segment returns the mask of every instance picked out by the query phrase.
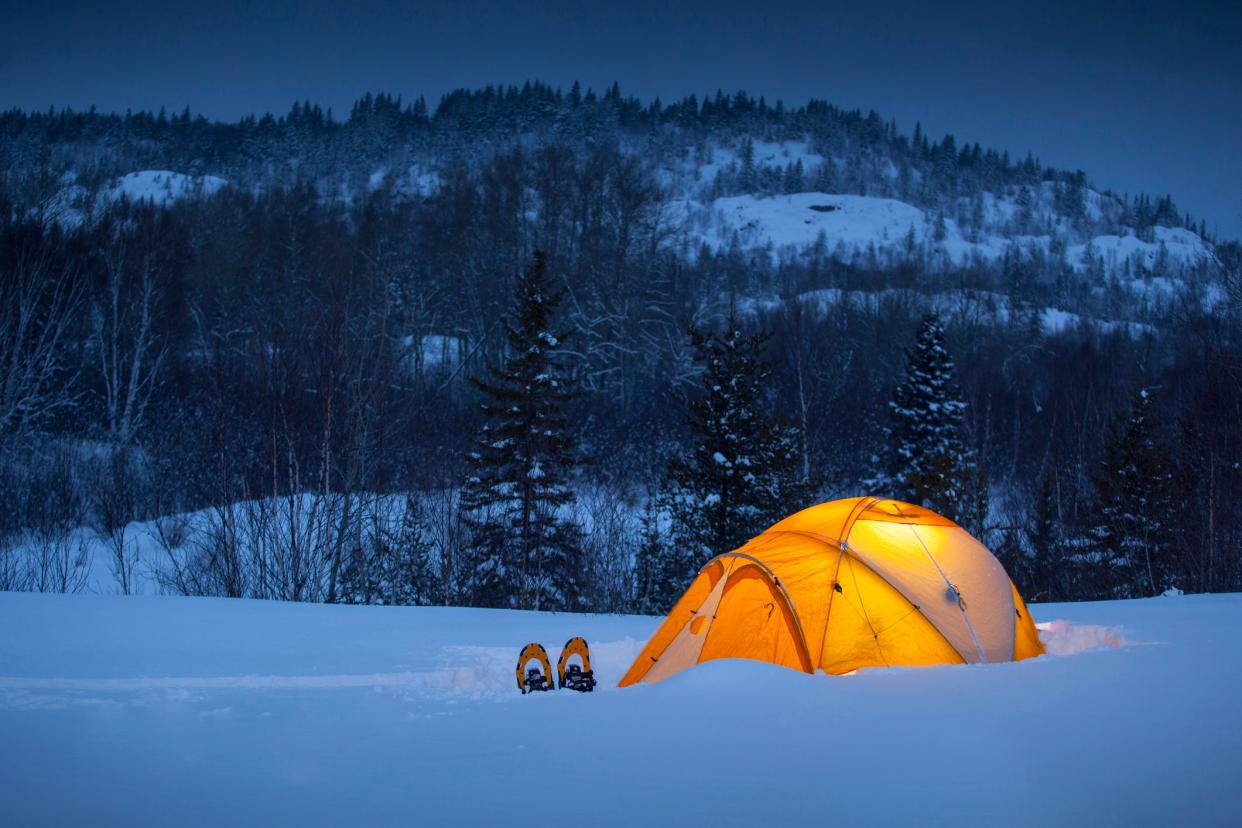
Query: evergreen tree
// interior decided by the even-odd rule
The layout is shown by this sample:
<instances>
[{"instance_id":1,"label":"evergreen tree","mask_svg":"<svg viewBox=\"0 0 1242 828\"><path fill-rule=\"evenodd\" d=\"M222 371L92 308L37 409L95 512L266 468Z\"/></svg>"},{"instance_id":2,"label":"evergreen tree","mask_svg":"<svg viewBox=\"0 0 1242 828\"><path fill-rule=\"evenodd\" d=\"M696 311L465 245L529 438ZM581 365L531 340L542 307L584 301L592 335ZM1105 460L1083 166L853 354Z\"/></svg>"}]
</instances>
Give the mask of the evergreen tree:
<instances>
[{"instance_id":1,"label":"evergreen tree","mask_svg":"<svg viewBox=\"0 0 1242 828\"><path fill-rule=\"evenodd\" d=\"M805 174L801 159L799 159L795 162L791 162L786 165L781 186L782 190L785 194L795 194L804 191L804 178Z\"/></svg>"},{"instance_id":2,"label":"evergreen tree","mask_svg":"<svg viewBox=\"0 0 1242 828\"><path fill-rule=\"evenodd\" d=\"M442 584L433 561L434 551L429 541L426 522L417 503L411 495L407 494L400 522L394 530L377 520L372 533L353 546L344 563L339 586L342 601L347 603L427 606L444 604Z\"/></svg>"},{"instance_id":3,"label":"evergreen tree","mask_svg":"<svg viewBox=\"0 0 1242 828\"><path fill-rule=\"evenodd\" d=\"M338 587L338 599L341 603L356 604L382 603L379 599L379 576L376 570L379 562L373 553L374 549L362 543L352 544L344 556Z\"/></svg>"},{"instance_id":4,"label":"evergreen tree","mask_svg":"<svg viewBox=\"0 0 1242 828\"><path fill-rule=\"evenodd\" d=\"M1066 558L1057 492L1057 480L1053 474L1045 474L1041 479L1036 497L1035 508L1027 530L1032 555L1030 576L1031 581L1022 594L1030 601L1055 601L1067 599L1068 563Z\"/></svg>"},{"instance_id":5,"label":"evergreen tree","mask_svg":"<svg viewBox=\"0 0 1242 828\"><path fill-rule=\"evenodd\" d=\"M1014 527L1000 533L1000 541L992 547L993 554L1002 565L1021 595L1029 599L1032 594L1034 559L1027 545L1027 534L1022 527Z\"/></svg>"},{"instance_id":6,"label":"evergreen tree","mask_svg":"<svg viewBox=\"0 0 1242 828\"><path fill-rule=\"evenodd\" d=\"M908 350L905 374L889 404L889 423L885 431L888 456L880 459L882 473L868 483L877 491L925 506L964 524L980 523L987 506L979 501L986 496L987 487L976 466L974 454L962 441L964 404L955 386L953 362L945 347L943 327L938 317L933 313L924 318L912 348ZM978 533L981 526L968 526Z\"/></svg>"},{"instance_id":7,"label":"evergreen tree","mask_svg":"<svg viewBox=\"0 0 1242 828\"><path fill-rule=\"evenodd\" d=\"M444 605L443 582L433 562L434 549L428 539L429 528L421 507L412 496L407 495L400 528L393 539L382 535L380 540L390 547L389 557L394 563L389 581L389 591L391 598L387 603L421 606Z\"/></svg>"},{"instance_id":8,"label":"evergreen tree","mask_svg":"<svg viewBox=\"0 0 1242 828\"><path fill-rule=\"evenodd\" d=\"M662 495L650 499L644 511L639 546L635 555L634 583L635 587L633 610L641 614L656 615L667 611L678 594L686 585L671 578L676 569L672 548L661 531L662 506L667 506L667 501Z\"/></svg>"},{"instance_id":9,"label":"evergreen tree","mask_svg":"<svg viewBox=\"0 0 1242 828\"><path fill-rule=\"evenodd\" d=\"M557 352L566 334L552 331L553 317L562 296L549 283L544 255L537 250L531 267L518 282L512 319L505 325L509 355L502 369L492 370L490 380L473 383L484 394L484 421L475 434L475 445L468 457L470 472L463 488L461 513L471 536L471 559L465 587L475 605L561 610L579 607L578 570L581 554L576 528L560 514L575 499L567 481L575 462L564 408L571 394L566 369Z\"/></svg>"},{"instance_id":10,"label":"evergreen tree","mask_svg":"<svg viewBox=\"0 0 1242 828\"><path fill-rule=\"evenodd\" d=\"M753 193L758 188L757 171L755 163L753 140L749 137L744 137L739 154L738 188L742 193Z\"/></svg>"},{"instance_id":11,"label":"evergreen tree","mask_svg":"<svg viewBox=\"0 0 1242 828\"><path fill-rule=\"evenodd\" d=\"M1115 420L1098 471L1093 477L1096 499L1090 539L1094 570L1090 582L1096 596L1132 597L1157 594L1171 586L1173 544L1172 475L1166 448L1159 440L1152 410L1152 396L1148 388L1141 388L1133 397L1129 412Z\"/></svg>"},{"instance_id":12,"label":"evergreen tree","mask_svg":"<svg viewBox=\"0 0 1242 828\"><path fill-rule=\"evenodd\" d=\"M667 468L664 504L671 522L667 568L659 570L653 604L666 610L701 565L717 554L735 549L781 518L805 504L798 474L796 431L775 421L768 410L769 367L762 357L768 333L743 334L732 312L721 335L709 335L692 328L691 339L698 364L703 367L702 394L688 401L687 414L692 443L687 453L672 457Z\"/></svg>"},{"instance_id":13,"label":"evergreen tree","mask_svg":"<svg viewBox=\"0 0 1242 828\"><path fill-rule=\"evenodd\" d=\"M830 193L834 192L836 186L833 165L831 159L825 161L817 167L815 180L813 188L816 192L826 193Z\"/></svg>"},{"instance_id":14,"label":"evergreen tree","mask_svg":"<svg viewBox=\"0 0 1242 828\"><path fill-rule=\"evenodd\" d=\"M1017 208L1014 219L1015 231L1022 233L1028 233L1034 221L1035 202L1031 189L1025 185L1020 185L1016 197Z\"/></svg>"}]
</instances>

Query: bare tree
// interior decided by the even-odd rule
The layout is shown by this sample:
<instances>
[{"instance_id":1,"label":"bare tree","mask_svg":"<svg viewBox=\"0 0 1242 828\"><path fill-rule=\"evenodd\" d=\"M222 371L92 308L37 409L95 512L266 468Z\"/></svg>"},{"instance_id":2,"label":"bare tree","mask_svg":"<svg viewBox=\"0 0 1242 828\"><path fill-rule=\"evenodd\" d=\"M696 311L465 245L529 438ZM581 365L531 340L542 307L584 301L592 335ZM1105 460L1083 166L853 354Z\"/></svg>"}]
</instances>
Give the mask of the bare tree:
<instances>
[{"instance_id":1,"label":"bare tree","mask_svg":"<svg viewBox=\"0 0 1242 828\"><path fill-rule=\"evenodd\" d=\"M24 547L14 539L10 539L0 546L0 591L24 591L29 589L30 579L30 570L27 564L27 553Z\"/></svg>"},{"instance_id":2,"label":"bare tree","mask_svg":"<svg viewBox=\"0 0 1242 828\"><path fill-rule=\"evenodd\" d=\"M148 404L156 388L166 351L159 347L153 325L153 318L159 299L158 270L150 253L143 254L136 278L127 273L126 250L123 242L118 242L105 250L103 256L107 279L103 295L95 308L95 337L104 396L103 400L110 442L115 446L128 446L139 429Z\"/></svg>"},{"instance_id":3,"label":"bare tree","mask_svg":"<svg viewBox=\"0 0 1242 828\"><path fill-rule=\"evenodd\" d=\"M633 550L639 546L639 529L638 510L624 498L624 492L601 486L581 493L575 505L575 523L585 528L583 539L583 578L584 592L591 597L587 609L597 612L624 612L630 609L633 586Z\"/></svg>"},{"instance_id":4,"label":"bare tree","mask_svg":"<svg viewBox=\"0 0 1242 828\"><path fill-rule=\"evenodd\" d=\"M75 373L65 360L65 350L82 295L79 283L73 275L54 269L46 254L21 256L11 272L0 275L0 434L21 435L37 428L56 411L74 404L77 398L72 390Z\"/></svg>"},{"instance_id":5,"label":"bare tree","mask_svg":"<svg viewBox=\"0 0 1242 828\"><path fill-rule=\"evenodd\" d=\"M447 604L462 602L460 570L464 556L462 551L466 544L467 531L461 515L460 502L460 490L456 481L449 481L422 493L422 502L436 556L441 582L441 592Z\"/></svg>"},{"instance_id":6,"label":"bare tree","mask_svg":"<svg viewBox=\"0 0 1242 828\"><path fill-rule=\"evenodd\" d=\"M131 594L136 585L138 561L138 545L129 532L129 526L136 516L139 493L139 474L130 452L122 449L115 449L109 455L100 479L96 481L94 489L94 508L100 523L99 532L109 553L109 562L121 594Z\"/></svg>"},{"instance_id":7,"label":"bare tree","mask_svg":"<svg viewBox=\"0 0 1242 828\"><path fill-rule=\"evenodd\" d=\"M46 526L30 534L27 548L30 573L28 588L36 592L78 593L88 584L91 568L86 541L81 535L67 527Z\"/></svg>"}]
</instances>

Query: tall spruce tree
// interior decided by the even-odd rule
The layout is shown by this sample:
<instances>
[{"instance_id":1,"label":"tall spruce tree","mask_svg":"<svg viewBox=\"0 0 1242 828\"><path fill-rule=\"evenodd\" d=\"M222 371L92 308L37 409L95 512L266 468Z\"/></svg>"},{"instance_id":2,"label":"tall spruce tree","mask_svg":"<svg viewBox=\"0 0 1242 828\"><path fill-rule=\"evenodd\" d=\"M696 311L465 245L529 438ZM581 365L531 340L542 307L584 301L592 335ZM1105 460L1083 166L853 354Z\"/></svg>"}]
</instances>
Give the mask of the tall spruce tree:
<instances>
[{"instance_id":1,"label":"tall spruce tree","mask_svg":"<svg viewBox=\"0 0 1242 828\"><path fill-rule=\"evenodd\" d=\"M936 314L930 314L922 321L913 346L908 350L905 374L888 405L889 422L885 430L886 456L877 459L882 472L868 483L876 492L924 505L979 532L982 519L980 512L986 509L986 482L980 476L973 453L962 440L965 405L956 387L953 362L946 348L942 323Z\"/></svg>"},{"instance_id":2,"label":"tall spruce tree","mask_svg":"<svg viewBox=\"0 0 1242 828\"><path fill-rule=\"evenodd\" d=\"M567 482L575 463L564 407L571 395L567 368L557 352L567 333L553 331L554 315L562 296L549 282L544 254L536 250L531 268L519 279L511 318L505 325L508 355L503 367L490 371L490 379L473 381L485 398L481 408L485 419L475 434L474 447L467 458L470 470L462 494L462 517L471 534L470 565L465 584L473 604L552 610L578 609L582 604L578 583L580 544L576 527L561 514L575 498Z\"/></svg>"},{"instance_id":3,"label":"tall spruce tree","mask_svg":"<svg viewBox=\"0 0 1242 828\"><path fill-rule=\"evenodd\" d=\"M1092 480L1095 490L1094 520L1089 533L1091 571L1086 579L1093 597L1132 597L1157 594L1170 586L1173 572L1174 532L1172 473L1166 448L1159 439L1157 425L1153 420L1152 395L1148 388L1141 388L1133 396L1129 411L1114 421L1101 463Z\"/></svg>"},{"instance_id":4,"label":"tall spruce tree","mask_svg":"<svg viewBox=\"0 0 1242 828\"><path fill-rule=\"evenodd\" d=\"M762 357L768 333L743 334L732 312L724 332L714 336L692 328L691 339L698 363L703 367L702 393L687 400L687 416L692 442L687 451L670 459L660 506L670 520L670 532L654 554L658 561L649 570L653 578L646 590L650 609L667 609L700 566L716 554L733 550L787 514L805 505L803 488L798 474L796 430L777 422L769 411L769 366Z\"/></svg>"}]
</instances>

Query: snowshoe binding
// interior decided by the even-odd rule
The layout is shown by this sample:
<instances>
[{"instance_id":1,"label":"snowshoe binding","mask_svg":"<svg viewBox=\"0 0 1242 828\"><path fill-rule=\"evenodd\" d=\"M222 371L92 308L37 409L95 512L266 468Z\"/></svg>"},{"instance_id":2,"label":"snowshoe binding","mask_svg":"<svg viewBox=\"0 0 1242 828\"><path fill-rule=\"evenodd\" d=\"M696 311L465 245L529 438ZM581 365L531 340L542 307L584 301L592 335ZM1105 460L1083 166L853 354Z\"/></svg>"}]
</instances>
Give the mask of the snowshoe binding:
<instances>
[{"instance_id":1,"label":"snowshoe binding","mask_svg":"<svg viewBox=\"0 0 1242 828\"><path fill-rule=\"evenodd\" d=\"M549 658L546 651L542 645L537 643L530 643L521 650L516 668L516 680L521 693L549 691L555 689ZM534 666L531 662L538 662Z\"/></svg>"},{"instance_id":2,"label":"snowshoe binding","mask_svg":"<svg viewBox=\"0 0 1242 828\"><path fill-rule=\"evenodd\" d=\"M589 648L586 641L581 637L573 637L566 643L559 659L557 668L559 687L563 689L569 689L581 692L592 692L596 683L590 663ZM577 655L580 662L570 662L570 657Z\"/></svg>"}]
</instances>

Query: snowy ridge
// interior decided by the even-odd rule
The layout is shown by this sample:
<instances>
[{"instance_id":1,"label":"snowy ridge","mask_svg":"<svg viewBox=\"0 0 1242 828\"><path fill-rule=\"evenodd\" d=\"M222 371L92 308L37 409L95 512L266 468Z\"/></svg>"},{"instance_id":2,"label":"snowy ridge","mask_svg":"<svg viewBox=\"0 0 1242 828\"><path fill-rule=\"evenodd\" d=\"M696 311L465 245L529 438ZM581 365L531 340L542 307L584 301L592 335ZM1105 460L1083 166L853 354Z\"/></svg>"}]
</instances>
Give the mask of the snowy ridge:
<instances>
[{"instance_id":1,"label":"snowy ridge","mask_svg":"<svg viewBox=\"0 0 1242 828\"><path fill-rule=\"evenodd\" d=\"M702 244L712 249L769 250L774 261L810 250L856 266L884 269L911 263L934 272L997 264L1006 256L1057 262L1088 279L1106 277L1130 280L1138 292L1176 287L1215 265L1214 250L1198 234L1182 227L1155 226L1141 233L1126 225L1126 207L1118 198L1083 187L1077 219L1066 216L1056 181L984 191L973 198L961 197L946 210L931 211L894 198L814 189L851 179L845 158L826 157L814 151L810 136L783 142L739 137L731 142L710 141L695 150L669 156L648 169L663 191L663 211L679 228L685 254L692 257ZM223 178L164 170L138 170L115 178L98 197L98 205L84 205L85 192L69 172L48 209L66 224L78 224L98 209L123 197L165 206L184 198L211 195L227 184ZM352 207L361 195L388 187L399 196L415 199L429 198L441 188L443 159L432 154L397 166L376 166L359 181L334 180L321 186L325 198ZM879 157L873 163L890 193L898 192L898 172L891 158ZM717 197L722 179L735 189L741 176L754 193ZM533 225L542 221L535 205L524 216ZM647 149L635 143L626 151L641 158ZM786 194L768 196L774 186ZM1165 282L1152 288L1152 278ZM782 169L793 178L781 179Z\"/></svg>"},{"instance_id":2,"label":"snowy ridge","mask_svg":"<svg viewBox=\"0 0 1242 828\"><path fill-rule=\"evenodd\" d=\"M151 203L159 207L166 207L183 199L209 197L227 185L227 180L209 175L194 176L167 170L142 170L129 173L114 179L92 197L92 193L78 182L77 176L71 172L61 177L60 188L44 207L44 218L65 228L78 228L90 220L96 220L107 207L123 200Z\"/></svg>"},{"instance_id":3,"label":"snowy ridge","mask_svg":"<svg viewBox=\"0 0 1242 828\"><path fill-rule=\"evenodd\" d=\"M192 176L166 170L145 170L127 174L114 181L110 188L101 195L105 200L114 201L125 198L132 201L148 201L160 206L164 206L183 198L198 196L210 196L226 185L225 179L210 175Z\"/></svg>"},{"instance_id":4,"label":"snowy ridge","mask_svg":"<svg viewBox=\"0 0 1242 828\"><path fill-rule=\"evenodd\" d=\"M1198 235L1184 228L1157 227L1152 228L1153 241L1145 241L1134 236L1101 235L1093 237L1088 243L1071 245L1066 249L1066 260L1077 272L1086 272L1098 264L1106 273L1122 273L1127 267L1161 273L1210 264L1213 258L1212 252Z\"/></svg>"},{"instance_id":5,"label":"snowy ridge","mask_svg":"<svg viewBox=\"0 0 1242 828\"><path fill-rule=\"evenodd\" d=\"M974 229L965 231L953 215L933 213L893 198L808 190L804 186L780 195L747 194L713 198L713 187L721 177L737 179L747 168L756 179L798 166L804 185L824 180L818 173L825 168L838 177L849 172L846 159L826 158L811 149L811 140L766 141L741 138L732 143L709 143L679 164L659 170L661 180L675 197L674 205L685 214L692 244L702 243L715 250L737 243L742 249L770 248L774 257L783 252L797 252L818 245L840 261L883 267L918 258L939 269L960 268L975 263L994 263L1008 253L1027 259L1036 256L1058 258L1074 271L1126 277L1137 275L1176 277L1213 264L1213 249L1198 234L1181 227L1154 226L1144 239L1124 224L1127 210L1117 197L1083 187L1079 224L1064 214L1056 181L1006 188L1000 192L982 192L975 202L963 196L956 205L956 215L965 217ZM889 182L895 182L899 173L889 158L876 162ZM1084 234L1086 226L1121 227L1120 233ZM749 162L742 156L746 140L752 153Z\"/></svg>"},{"instance_id":6,"label":"snowy ridge","mask_svg":"<svg viewBox=\"0 0 1242 828\"><path fill-rule=\"evenodd\" d=\"M769 248L774 258L816 247L840 261L861 266L888 268L906 261L928 261L942 270L969 266L972 262L995 263L1009 252L1021 258L1055 255L1052 237L991 234L972 240L964 235L953 218L942 218L939 223L917 207L889 198L820 193L799 193L766 197L748 195L718 198L706 206L685 201L686 226L692 242L717 251L735 244L743 249ZM1144 241L1134 236L1100 235L1086 243L1067 246L1063 255L1065 264L1081 274L1097 268L1102 275L1118 276L1145 272L1165 277L1177 277L1213 262L1212 251L1199 236L1183 228L1155 227L1153 241Z\"/></svg>"}]
</instances>

